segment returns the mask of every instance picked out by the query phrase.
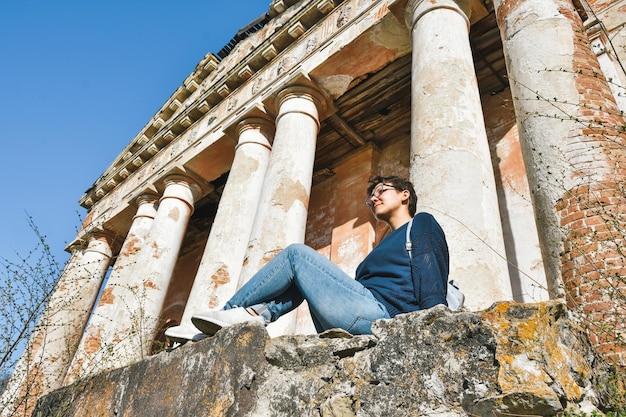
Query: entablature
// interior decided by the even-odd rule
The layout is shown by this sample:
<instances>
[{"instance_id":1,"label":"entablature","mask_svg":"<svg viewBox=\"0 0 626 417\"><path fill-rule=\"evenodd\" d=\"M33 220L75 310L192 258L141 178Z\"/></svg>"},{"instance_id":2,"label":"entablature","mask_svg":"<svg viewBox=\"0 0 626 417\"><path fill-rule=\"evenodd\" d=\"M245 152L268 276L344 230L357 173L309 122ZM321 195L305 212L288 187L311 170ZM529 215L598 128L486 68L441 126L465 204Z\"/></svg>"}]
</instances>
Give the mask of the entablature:
<instances>
[{"instance_id":1,"label":"entablature","mask_svg":"<svg viewBox=\"0 0 626 417\"><path fill-rule=\"evenodd\" d=\"M243 41L233 49L230 54L221 61L211 53L207 54L180 86L155 115L137 135L112 164L79 201L82 206L89 209L99 200L197 121L265 66L281 52L294 43L303 33L321 20L343 0L312 0L298 9L286 14L287 8L295 4L295 0L273 1L270 7L270 14L276 14L275 18L267 24L270 29L250 37L255 39L256 45Z\"/></svg>"}]
</instances>

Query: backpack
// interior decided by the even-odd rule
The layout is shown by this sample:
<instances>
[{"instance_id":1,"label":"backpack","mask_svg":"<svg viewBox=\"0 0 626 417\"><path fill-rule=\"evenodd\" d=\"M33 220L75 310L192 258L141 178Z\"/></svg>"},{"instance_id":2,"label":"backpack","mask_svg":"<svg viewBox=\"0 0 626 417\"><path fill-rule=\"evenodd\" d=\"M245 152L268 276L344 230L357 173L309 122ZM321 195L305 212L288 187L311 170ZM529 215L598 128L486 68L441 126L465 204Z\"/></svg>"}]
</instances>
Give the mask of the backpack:
<instances>
[{"instance_id":1,"label":"backpack","mask_svg":"<svg viewBox=\"0 0 626 417\"><path fill-rule=\"evenodd\" d=\"M454 280L450 280L447 284L447 294L446 299L449 309L453 311L458 311L463 307L464 303L464 294L460 290L458 283ZM409 256L410 262L412 262L412 244L410 238L410 232L412 227L413 221L412 217L407 226L406 233L405 245L407 252Z\"/></svg>"}]
</instances>

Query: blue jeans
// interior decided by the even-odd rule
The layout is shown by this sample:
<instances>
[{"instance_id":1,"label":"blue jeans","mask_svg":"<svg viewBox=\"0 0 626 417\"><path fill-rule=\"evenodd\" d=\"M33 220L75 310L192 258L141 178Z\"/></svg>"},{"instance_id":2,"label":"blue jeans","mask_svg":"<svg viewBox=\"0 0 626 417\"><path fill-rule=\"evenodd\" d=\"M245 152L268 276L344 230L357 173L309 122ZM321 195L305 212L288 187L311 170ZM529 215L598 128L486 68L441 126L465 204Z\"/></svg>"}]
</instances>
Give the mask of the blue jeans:
<instances>
[{"instance_id":1,"label":"blue jeans","mask_svg":"<svg viewBox=\"0 0 626 417\"><path fill-rule=\"evenodd\" d=\"M370 334L373 321L390 317L384 305L379 302L368 289L345 273L325 257L306 245L300 244L292 244L279 253L252 277L225 305L223 309L264 305L271 314L271 321L275 321L281 316L295 309L306 299L317 331L320 332L332 328L341 328L353 334Z\"/></svg>"}]
</instances>

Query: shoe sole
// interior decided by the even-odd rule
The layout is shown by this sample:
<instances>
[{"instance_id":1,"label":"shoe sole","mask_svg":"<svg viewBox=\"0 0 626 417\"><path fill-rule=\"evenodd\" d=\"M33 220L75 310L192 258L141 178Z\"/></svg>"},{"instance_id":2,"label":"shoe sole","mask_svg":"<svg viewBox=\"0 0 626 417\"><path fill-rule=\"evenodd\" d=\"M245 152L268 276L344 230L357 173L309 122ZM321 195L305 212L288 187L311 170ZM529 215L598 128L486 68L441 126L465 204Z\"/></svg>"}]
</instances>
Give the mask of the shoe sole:
<instances>
[{"instance_id":1,"label":"shoe sole","mask_svg":"<svg viewBox=\"0 0 626 417\"><path fill-rule=\"evenodd\" d=\"M176 343L182 343L190 341L195 342L202 340L209 337L209 336L200 332L194 333L195 334L190 333L186 335L172 335L167 333L166 330L165 335L169 341Z\"/></svg>"},{"instance_id":2,"label":"shoe sole","mask_svg":"<svg viewBox=\"0 0 626 417\"><path fill-rule=\"evenodd\" d=\"M184 343L192 340L191 338L181 337L172 336L166 335L166 336L171 342L176 343Z\"/></svg>"},{"instance_id":3,"label":"shoe sole","mask_svg":"<svg viewBox=\"0 0 626 417\"><path fill-rule=\"evenodd\" d=\"M219 323L215 320L211 321L198 317L192 317L191 320L194 326L203 333L209 336L213 336L218 331L226 325L226 323L219 322Z\"/></svg>"}]
</instances>

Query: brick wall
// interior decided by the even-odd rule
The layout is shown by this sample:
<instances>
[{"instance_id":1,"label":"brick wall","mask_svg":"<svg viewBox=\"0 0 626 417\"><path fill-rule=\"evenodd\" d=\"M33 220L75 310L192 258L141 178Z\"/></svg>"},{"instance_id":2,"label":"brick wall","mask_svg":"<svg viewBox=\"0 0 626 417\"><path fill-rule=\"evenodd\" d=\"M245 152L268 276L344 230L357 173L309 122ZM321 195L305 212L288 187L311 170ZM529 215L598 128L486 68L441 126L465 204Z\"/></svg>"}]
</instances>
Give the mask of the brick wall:
<instances>
[{"instance_id":1,"label":"brick wall","mask_svg":"<svg viewBox=\"0 0 626 417\"><path fill-rule=\"evenodd\" d=\"M566 238L562 262L562 271L568 306L578 313L587 326L593 342L601 352L622 365L626 363L626 347L622 338L626 335L626 249L624 235L626 228L626 195L624 183L626 171L626 141L624 120L604 77L585 33L579 16L568 1L562 1L561 13L569 19L575 32L574 43L574 78L579 94L579 103L574 113L562 117L574 117L579 130L571 132L562 150L563 156L571 165L570 175L578 179L579 185L564 192L556 207Z\"/></svg>"}]
</instances>

